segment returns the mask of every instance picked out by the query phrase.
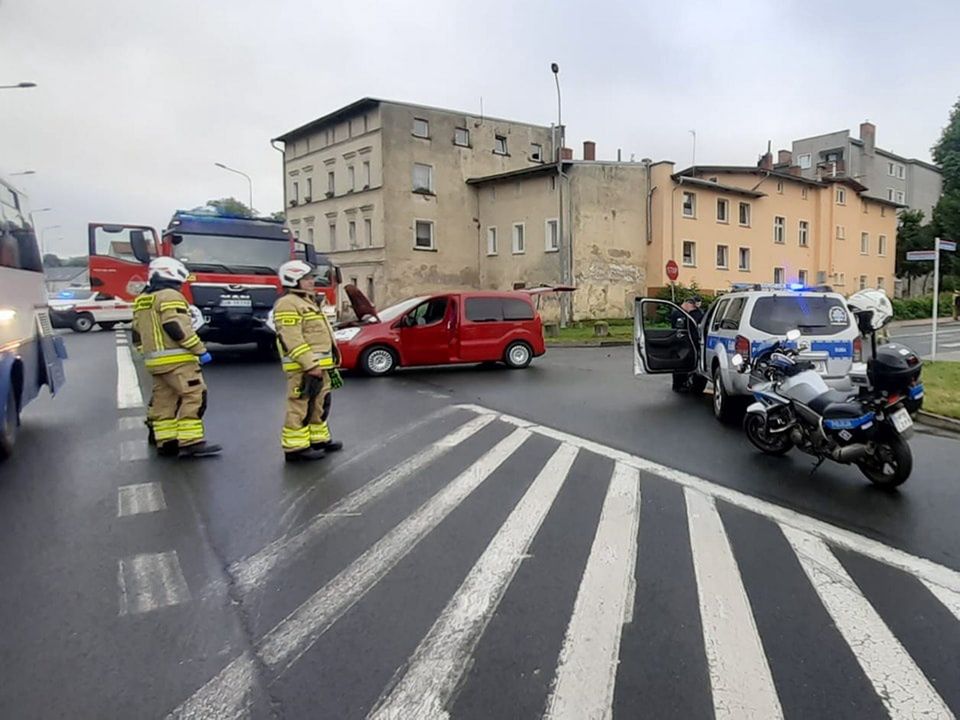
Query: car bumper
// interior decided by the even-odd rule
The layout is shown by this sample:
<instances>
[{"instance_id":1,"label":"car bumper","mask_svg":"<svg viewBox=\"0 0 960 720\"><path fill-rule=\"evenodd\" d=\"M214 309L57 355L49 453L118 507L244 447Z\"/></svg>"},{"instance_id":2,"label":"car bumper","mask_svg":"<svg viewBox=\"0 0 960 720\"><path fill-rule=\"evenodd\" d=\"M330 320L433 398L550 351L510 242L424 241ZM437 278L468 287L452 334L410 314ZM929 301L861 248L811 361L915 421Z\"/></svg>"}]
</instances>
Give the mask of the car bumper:
<instances>
[{"instance_id":1,"label":"car bumper","mask_svg":"<svg viewBox=\"0 0 960 720\"><path fill-rule=\"evenodd\" d=\"M77 312L73 309L69 310L56 310L51 308L49 311L50 320L53 327L58 329L71 328L77 316Z\"/></svg>"},{"instance_id":2,"label":"car bumper","mask_svg":"<svg viewBox=\"0 0 960 720\"><path fill-rule=\"evenodd\" d=\"M358 366L360 351L358 347L350 343L338 343L337 345L340 355L340 368L347 370L353 370Z\"/></svg>"}]
</instances>

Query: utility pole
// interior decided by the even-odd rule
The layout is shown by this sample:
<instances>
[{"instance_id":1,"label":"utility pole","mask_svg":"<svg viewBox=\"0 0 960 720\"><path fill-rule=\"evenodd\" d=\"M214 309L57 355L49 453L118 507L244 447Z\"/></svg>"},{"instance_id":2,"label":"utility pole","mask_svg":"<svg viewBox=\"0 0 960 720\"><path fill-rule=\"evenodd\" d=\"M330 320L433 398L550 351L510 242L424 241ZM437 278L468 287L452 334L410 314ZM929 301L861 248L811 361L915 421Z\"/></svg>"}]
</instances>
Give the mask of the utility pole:
<instances>
[{"instance_id":1,"label":"utility pole","mask_svg":"<svg viewBox=\"0 0 960 720\"><path fill-rule=\"evenodd\" d=\"M564 234L563 189L563 150L565 146L565 129L562 123L562 107L561 92L559 80L559 66L555 61L551 66L551 70L554 75L557 94L557 134L559 138L559 143L555 150L557 170L558 217L557 222L561 283L565 285L571 285L572 250L571 243L566 240ZM572 315L569 304L569 293L560 293L560 327L566 327L569 323Z\"/></svg>"},{"instance_id":2,"label":"utility pole","mask_svg":"<svg viewBox=\"0 0 960 720\"><path fill-rule=\"evenodd\" d=\"M245 177L248 183L249 193L249 208L252 215L254 214L252 180L248 174L219 162L213 164L216 166L227 171L235 173Z\"/></svg>"}]
</instances>

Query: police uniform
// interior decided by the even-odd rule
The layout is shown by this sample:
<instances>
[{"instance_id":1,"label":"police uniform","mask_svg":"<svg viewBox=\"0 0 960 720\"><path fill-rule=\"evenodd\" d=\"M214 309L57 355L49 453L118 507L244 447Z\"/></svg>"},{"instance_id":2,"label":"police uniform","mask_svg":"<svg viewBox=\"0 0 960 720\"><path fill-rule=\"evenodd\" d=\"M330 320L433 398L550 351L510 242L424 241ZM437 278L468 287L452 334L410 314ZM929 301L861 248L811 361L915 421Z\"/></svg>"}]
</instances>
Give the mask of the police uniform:
<instances>
[{"instance_id":1,"label":"police uniform","mask_svg":"<svg viewBox=\"0 0 960 720\"><path fill-rule=\"evenodd\" d=\"M135 342L143 353L146 367L153 380L153 391L148 413L148 419L158 446L168 446L176 441L181 449L202 443L205 439L203 417L206 407L206 388L200 367L199 357L206 353L206 348L193 328L186 299L179 291L169 286L154 290L149 290L136 298L134 304L134 320Z\"/></svg>"},{"instance_id":2,"label":"police uniform","mask_svg":"<svg viewBox=\"0 0 960 720\"><path fill-rule=\"evenodd\" d=\"M296 288L288 288L287 292L276 301L273 314L283 369L287 375L286 410L281 436L281 444L285 454L296 454L331 443L331 434L326 420L331 382L331 371L336 368L338 355L331 326L312 294ZM314 392L310 387L313 380L306 372L317 368L323 370L322 377L314 380L319 386Z\"/></svg>"}]
</instances>

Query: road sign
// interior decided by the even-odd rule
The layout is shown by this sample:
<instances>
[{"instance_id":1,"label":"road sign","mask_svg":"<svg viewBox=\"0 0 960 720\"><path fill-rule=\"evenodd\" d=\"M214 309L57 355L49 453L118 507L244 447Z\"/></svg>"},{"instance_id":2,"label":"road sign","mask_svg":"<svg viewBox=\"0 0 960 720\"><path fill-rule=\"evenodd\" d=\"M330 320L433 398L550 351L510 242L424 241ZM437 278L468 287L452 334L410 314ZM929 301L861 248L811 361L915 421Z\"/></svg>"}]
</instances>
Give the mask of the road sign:
<instances>
[{"instance_id":1,"label":"road sign","mask_svg":"<svg viewBox=\"0 0 960 720\"><path fill-rule=\"evenodd\" d=\"M919 251L908 251L905 258L909 261L932 261L936 259L937 252L933 250L923 250Z\"/></svg>"},{"instance_id":2,"label":"road sign","mask_svg":"<svg viewBox=\"0 0 960 720\"><path fill-rule=\"evenodd\" d=\"M666 265L666 272L667 276L671 282L675 282L679 275L679 268L677 264L674 260L669 260Z\"/></svg>"},{"instance_id":3,"label":"road sign","mask_svg":"<svg viewBox=\"0 0 960 720\"><path fill-rule=\"evenodd\" d=\"M956 251L957 245L955 241L949 241L940 239L939 244L939 249L942 250Z\"/></svg>"}]
</instances>

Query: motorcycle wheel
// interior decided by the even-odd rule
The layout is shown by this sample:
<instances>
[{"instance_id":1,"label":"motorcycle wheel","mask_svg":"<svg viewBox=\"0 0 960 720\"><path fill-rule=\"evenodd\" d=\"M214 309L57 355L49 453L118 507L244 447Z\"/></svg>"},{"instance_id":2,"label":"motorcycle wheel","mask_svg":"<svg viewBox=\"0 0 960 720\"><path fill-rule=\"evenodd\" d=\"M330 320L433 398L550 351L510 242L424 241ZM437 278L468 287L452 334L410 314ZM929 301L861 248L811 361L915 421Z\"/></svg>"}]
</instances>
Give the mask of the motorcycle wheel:
<instances>
[{"instance_id":1,"label":"motorcycle wheel","mask_svg":"<svg viewBox=\"0 0 960 720\"><path fill-rule=\"evenodd\" d=\"M771 434L767 432L765 419L760 413L749 413L745 416L743 426L748 438L752 444L766 454L777 456L785 454L792 448L793 444L787 433Z\"/></svg>"},{"instance_id":2,"label":"motorcycle wheel","mask_svg":"<svg viewBox=\"0 0 960 720\"><path fill-rule=\"evenodd\" d=\"M866 458L857 463L859 468L870 481L879 487L891 489L903 484L908 478L912 471L912 453L909 445L900 435L893 435L877 446L877 454Z\"/></svg>"}]
</instances>

